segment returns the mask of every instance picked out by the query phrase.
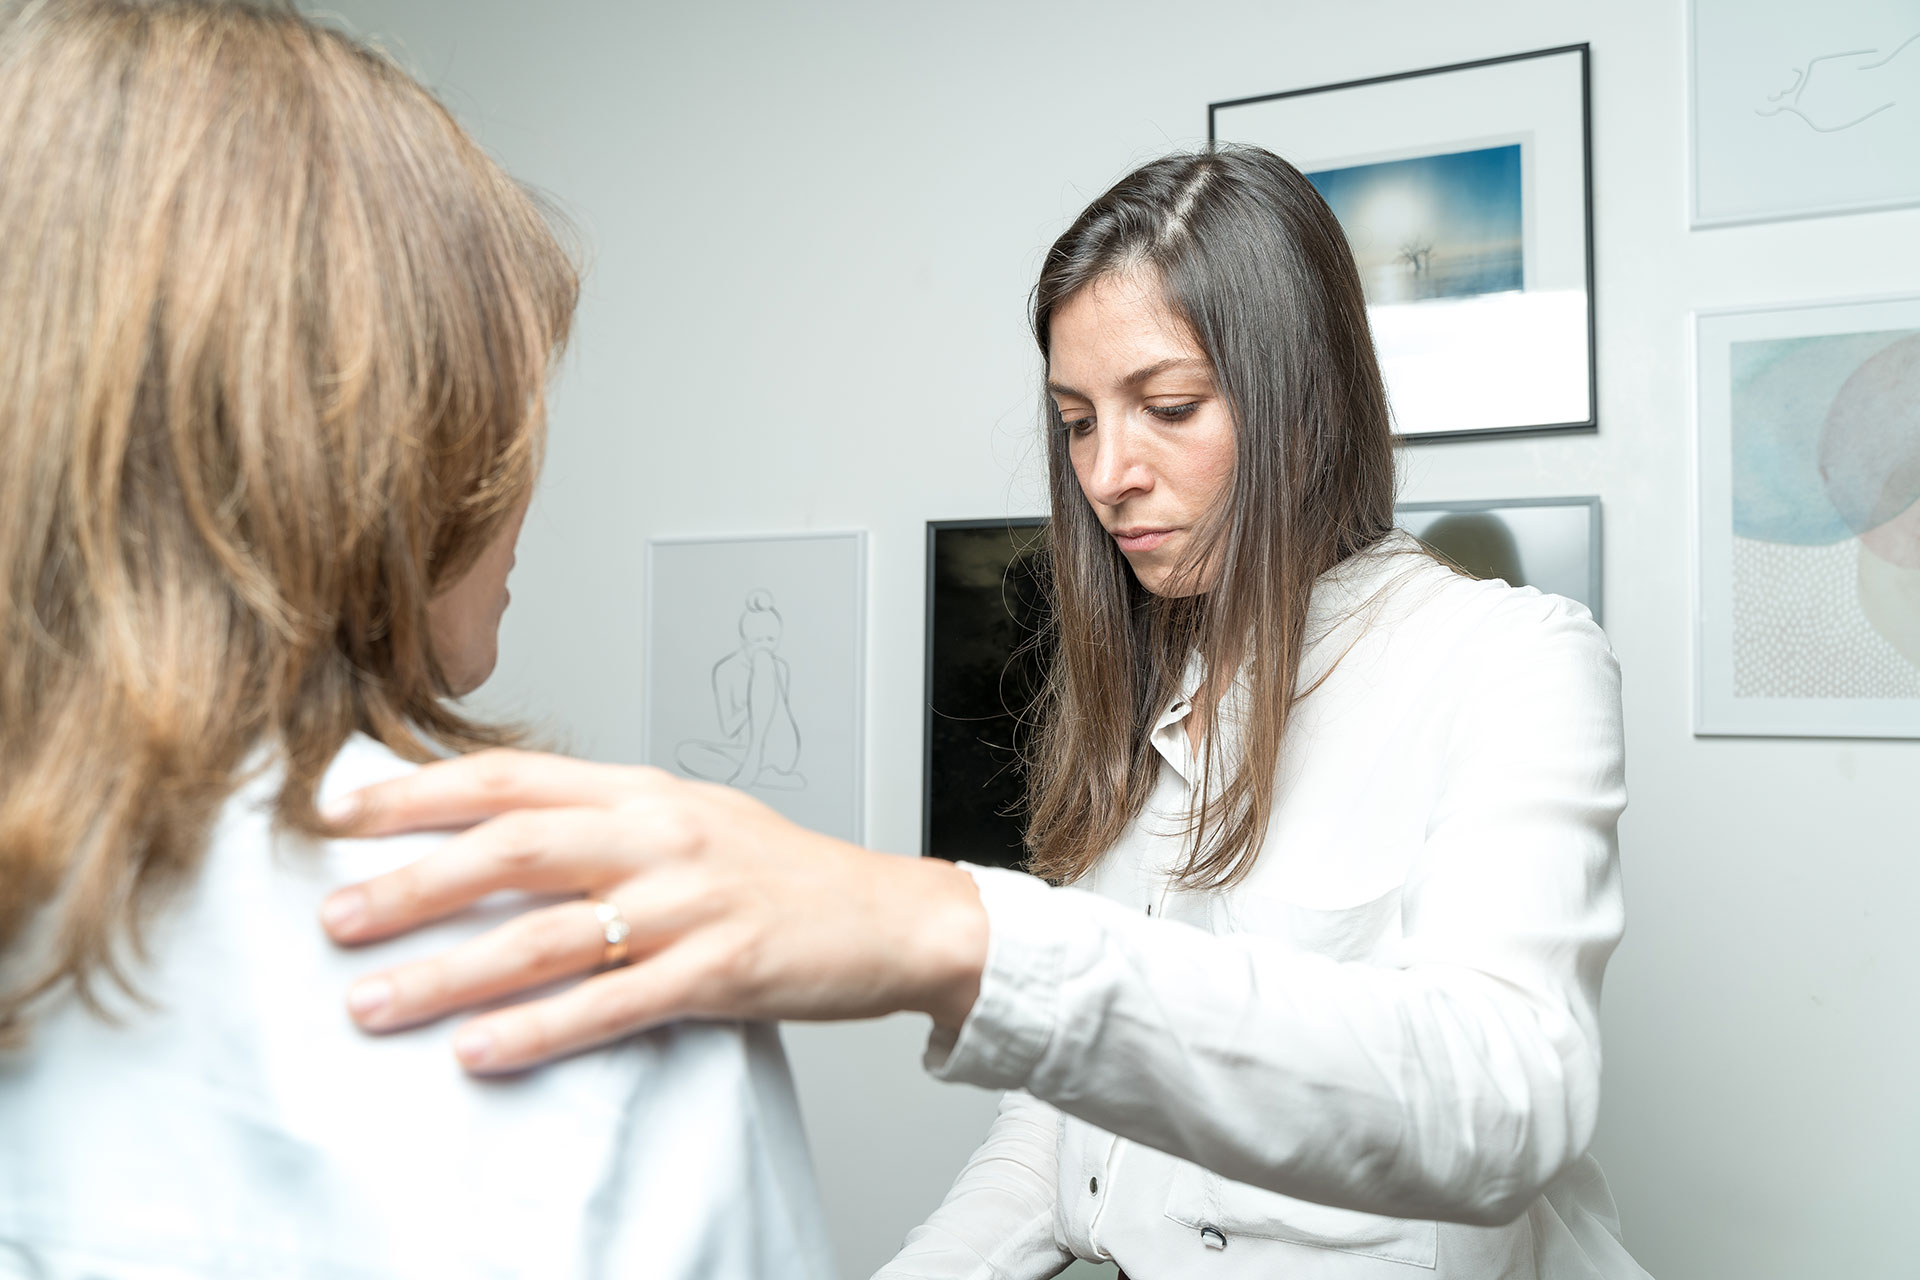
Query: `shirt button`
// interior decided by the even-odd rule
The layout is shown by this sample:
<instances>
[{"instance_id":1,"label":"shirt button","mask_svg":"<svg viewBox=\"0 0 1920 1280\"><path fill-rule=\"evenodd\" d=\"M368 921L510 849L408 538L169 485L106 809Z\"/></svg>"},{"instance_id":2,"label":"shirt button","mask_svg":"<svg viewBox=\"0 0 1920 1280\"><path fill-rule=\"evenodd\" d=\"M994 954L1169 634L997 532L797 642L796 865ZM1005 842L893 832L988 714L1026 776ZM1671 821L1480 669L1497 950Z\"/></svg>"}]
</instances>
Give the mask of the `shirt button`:
<instances>
[{"instance_id":1,"label":"shirt button","mask_svg":"<svg viewBox=\"0 0 1920 1280\"><path fill-rule=\"evenodd\" d=\"M1092 1177L1089 1182L1089 1190L1090 1194L1098 1195L1099 1190L1099 1185L1097 1177Z\"/></svg>"},{"instance_id":2,"label":"shirt button","mask_svg":"<svg viewBox=\"0 0 1920 1280\"><path fill-rule=\"evenodd\" d=\"M1215 1250L1224 1250L1227 1246L1227 1239L1223 1232L1210 1226L1200 1228L1201 1241L1207 1248Z\"/></svg>"}]
</instances>

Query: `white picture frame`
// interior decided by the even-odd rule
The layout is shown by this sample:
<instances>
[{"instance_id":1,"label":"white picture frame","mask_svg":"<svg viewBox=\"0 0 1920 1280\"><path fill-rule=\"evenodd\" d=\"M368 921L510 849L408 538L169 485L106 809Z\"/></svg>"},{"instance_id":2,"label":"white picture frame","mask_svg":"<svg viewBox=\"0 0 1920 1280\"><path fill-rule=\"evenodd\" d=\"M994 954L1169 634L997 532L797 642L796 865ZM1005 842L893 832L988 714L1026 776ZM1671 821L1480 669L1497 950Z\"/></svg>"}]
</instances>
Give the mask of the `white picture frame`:
<instances>
[{"instance_id":1,"label":"white picture frame","mask_svg":"<svg viewBox=\"0 0 1920 1280\"><path fill-rule=\"evenodd\" d=\"M1588 47L1583 44L1213 103L1208 107L1210 141L1259 145L1287 159L1321 187L1354 248L1398 435L1413 442L1597 428ZM1508 272L1480 270L1491 255L1518 268ZM1510 153L1511 165L1474 164Z\"/></svg>"},{"instance_id":2,"label":"white picture frame","mask_svg":"<svg viewBox=\"0 0 1920 1280\"><path fill-rule=\"evenodd\" d=\"M684 776L737 786L809 829L857 843L864 841L867 535L854 531L758 535L659 537L647 541L643 654L643 757L646 762Z\"/></svg>"},{"instance_id":3,"label":"white picture frame","mask_svg":"<svg viewBox=\"0 0 1920 1280\"><path fill-rule=\"evenodd\" d=\"M1920 203L1920 6L1909 0L1688 0L1689 221L1697 229L1897 208Z\"/></svg>"},{"instance_id":4,"label":"white picture frame","mask_svg":"<svg viewBox=\"0 0 1920 1280\"><path fill-rule=\"evenodd\" d=\"M1920 341L1920 296L1701 311L1692 318L1696 425L1694 730L1698 735L1863 738L1920 738L1920 500Z\"/></svg>"}]
</instances>

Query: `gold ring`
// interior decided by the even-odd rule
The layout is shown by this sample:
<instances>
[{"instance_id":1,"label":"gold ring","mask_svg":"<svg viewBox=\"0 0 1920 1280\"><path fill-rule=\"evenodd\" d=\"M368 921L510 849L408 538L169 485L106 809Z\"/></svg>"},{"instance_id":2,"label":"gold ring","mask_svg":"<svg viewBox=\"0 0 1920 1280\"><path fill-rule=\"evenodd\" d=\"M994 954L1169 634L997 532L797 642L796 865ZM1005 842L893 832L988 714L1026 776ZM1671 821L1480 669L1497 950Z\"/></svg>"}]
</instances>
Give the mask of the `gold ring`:
<instances>
[{"instance_id":1,"label":"gold ring","mask_svg":"<svg viewBox=\"0 0 1920 1280\"><path fill-rule=\"evenodd\" d=\"M601 965L607 968L623 965L628 961L628 942L631 930L619 908L609 900L594 900L594 907L596 915L601 925L604 939L604 947Z\"/></svg>"}]
</instances>

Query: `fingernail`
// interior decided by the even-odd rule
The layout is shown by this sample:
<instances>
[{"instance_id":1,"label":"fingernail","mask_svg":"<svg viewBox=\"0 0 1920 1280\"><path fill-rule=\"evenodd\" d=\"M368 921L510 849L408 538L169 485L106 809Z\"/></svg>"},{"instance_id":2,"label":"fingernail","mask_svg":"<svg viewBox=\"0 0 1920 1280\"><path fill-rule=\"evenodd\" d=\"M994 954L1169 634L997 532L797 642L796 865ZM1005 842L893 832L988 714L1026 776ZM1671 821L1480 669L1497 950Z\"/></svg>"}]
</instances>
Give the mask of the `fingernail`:
<instances>
[{"instance_id":1,"label":"fingernail","mask_svg":"<svg viewBox=\"0 0 1920 1280\"><path fill-rule=\"evenodd\" d=\"M356 888L350 888L335 893L328 897L322 905L320 913L322 924L331 933L337 935L349 933L359 925L367 911L366 893Z\"/></svg>"},{"instance_id":2,"label":"fingernail","mask_svg":"<svg viewBox=\"0 0 1920 1280\"><path fill-rule=\"evenodd\" d=\"M350 823L360 814L362 806L359 794L356 792L332 798L319 806L319 813L323 820L334 825L342 825Z\"/></svg>"},{"instance_id":3,"label":"fingernail","mask_svg":"<svg viewBox=\"0 0 1920 1280\"><path fill-rule=\"evenodd\" d=\"M347 1004L350 1013L359 1021L366 1023L374 1021L377 1015L390 1004L393 994L392 984L384 978L371 978L355 984L348 993Z\"/></svg>"},{"instance_id":4,"label":"fingernail","mask_svg":"<svg viewBox=\"0 0 1920 1280\"><path fill-rule=\"evenodd\" d=\"M482 1025L473 1024L461 1029L454 1037L453 1048L456 1055L463 1064L470 1068L482 1068L490 1064L495 1052L495 1040L492 1032Z\"/></svg>"}]
</instances>

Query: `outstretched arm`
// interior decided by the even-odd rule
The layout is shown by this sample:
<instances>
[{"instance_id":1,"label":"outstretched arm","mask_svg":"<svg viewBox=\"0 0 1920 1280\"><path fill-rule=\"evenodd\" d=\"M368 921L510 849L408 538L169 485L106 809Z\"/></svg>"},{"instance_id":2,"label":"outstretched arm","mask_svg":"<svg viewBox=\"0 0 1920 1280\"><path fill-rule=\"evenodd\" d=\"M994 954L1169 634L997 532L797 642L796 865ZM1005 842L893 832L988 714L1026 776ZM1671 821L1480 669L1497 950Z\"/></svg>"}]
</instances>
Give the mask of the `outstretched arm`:
<instances>
[{"instance_id":1,"label":"outstretched arm","mask_svg":"<svg viewBox=\"0 0 1920 1280\"><path fill-rule=\"evenodd\" d=\"M844 1019L913 1008L936 1020L929 1065L947 1078L1028 1091L1067 1113L1241 1181L1307 1199L1396 1216L1508 1221L1588 1144L1597 1107L1599 979L1622 928L1613 832L1622 804L1618 674L1596 628L1567 619L1520 661L1490 648L1456 735L1446 789L1402 896L1403 968L1337 963L1258 936L1215 936L1008 872L968 873L939 861L878 855L799 829L741 793L643 771L503 752L443 763L366 793L353 827L361 835L485 820L419 863L335 897L327 925L342 942L384 937L503 888L586 893L615 902L633 924L633 965L594 976L556 995L481 1016L458 1045L474 1070L513 1070L677 1016ZM355 988L357 1018L385 1030L592 970L602 952L592 908L572 902L535 912L463 948Z\"/></svg>"}]
</instances>

